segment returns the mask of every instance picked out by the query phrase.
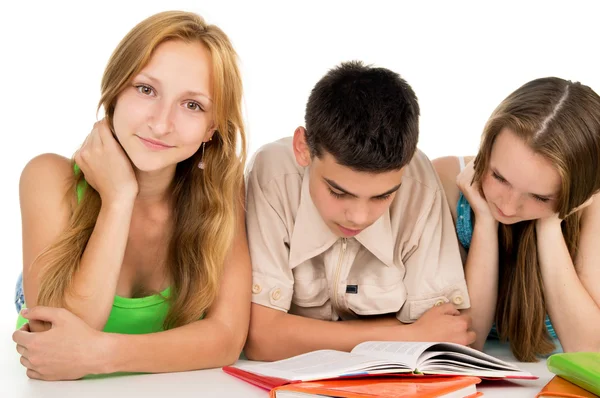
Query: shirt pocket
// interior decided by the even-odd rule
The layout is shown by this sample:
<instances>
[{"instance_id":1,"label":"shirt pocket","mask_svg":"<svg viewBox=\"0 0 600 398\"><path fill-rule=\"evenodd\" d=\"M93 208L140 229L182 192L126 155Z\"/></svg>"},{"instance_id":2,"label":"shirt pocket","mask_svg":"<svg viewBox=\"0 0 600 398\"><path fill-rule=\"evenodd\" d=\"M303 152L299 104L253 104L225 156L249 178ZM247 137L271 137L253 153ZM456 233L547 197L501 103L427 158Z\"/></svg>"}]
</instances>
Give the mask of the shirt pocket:
<instances>
[{"instance_id":1,"label":"shirt pocket","mask_svg":"<svg viewBox=\"0 0 600 398\"><path fill-rule=\"evenodd\" d=\"M391 267L379 275L361 276L352 279L348 279L347 286L351 286L357 293L349 293L347 287L346 300L349 309L353 311L356 315L377 315L395 313L400 310L406 300L407 294L403 281L403 274L396 269Z\"/></svg>"},{"instance_id":2,"label":"shirt pocket","mask_svg":"<svg viewBox=\"0 0 600 398\"><path fill-rule=\"evenodd\" d=\"M326 303L329 297L327 286L327 281L324 277L319 279L310 281L306 280L296 280L294 283L294 291L292 299L292 302L298 306L303 307L319 307Z\"/></svg>"},{"instance_id":3,"label":"shirt pocket","mask_svg":"<svg viewBox=\"0 0 600 398\"><path fill-rule=\"evenodd\" d=\"M294 292L291 307L289 313L314 319L329 320L334 320L332 317L332 309L329 303L329 295L326 278L318 278L320 279L310 281L304 280L295 282Z\"/></svg>"},{"instance_id":4,"label":"shirt pocket","mask_svg":"<svg viewBox=\"0 0 600 398\"><path fill-rule=\"evenodd\" d=\"M319 307L325 304L329 300L328 285L323 265L313 265L311 260L299 265L293 270L294 276L294 290L292 298L293 303L300 307Z\"/></svg>"}]
</instances>

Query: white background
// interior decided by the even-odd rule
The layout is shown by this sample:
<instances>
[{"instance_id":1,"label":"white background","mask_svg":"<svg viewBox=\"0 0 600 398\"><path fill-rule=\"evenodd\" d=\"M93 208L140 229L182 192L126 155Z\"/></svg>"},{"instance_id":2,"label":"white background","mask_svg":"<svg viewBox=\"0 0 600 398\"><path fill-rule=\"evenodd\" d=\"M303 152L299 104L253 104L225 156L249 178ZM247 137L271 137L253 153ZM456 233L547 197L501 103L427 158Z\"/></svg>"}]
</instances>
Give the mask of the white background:
<instances>
[{"instance_id":1,"label":"white background","mask_svg":"<svg viewBox=\"0 0 600 398\"><path fill-rule=\"evenodd\" d=\"M292 134L295 127L302 124L305 103L312 86L328 69L342 61L358 59L399 72L413 87L419 98L422 111L419 147L432 158L445 155L473 154L478 146L481 129L492 110L509 93L528 80L551 75L582 82L600 93L599 14L594 1L375 1L226 1L222 0L190 1L91 1L77 2L4 0L0 6L0 164L2 174L0 217L0 339L9 339L16 317L13 301L14 283L21 268L21 235L18 190L20 172L28 160L38 154L52 152L70 157L90 130L95 119L101 76L109 56L122 37L138 22L154 13L169 9L181 9L197 12L226 31L239 53L245 86L246 115L251 153L269 141Z\"/></svg>"}]
</instances>

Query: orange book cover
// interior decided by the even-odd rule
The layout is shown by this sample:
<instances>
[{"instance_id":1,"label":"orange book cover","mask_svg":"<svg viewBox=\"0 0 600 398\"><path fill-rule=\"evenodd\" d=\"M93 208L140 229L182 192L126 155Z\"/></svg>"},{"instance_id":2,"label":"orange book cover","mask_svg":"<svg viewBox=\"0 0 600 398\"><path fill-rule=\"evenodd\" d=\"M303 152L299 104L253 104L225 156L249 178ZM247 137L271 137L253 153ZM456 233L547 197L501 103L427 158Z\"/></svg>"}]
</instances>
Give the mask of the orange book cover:
<instances>
[{"instance_id":1,"label":"orange book cover","mask_svg":"<svg viewBox=\"0 0 600 398\"><path fill-rule=\"evenodd\" d=\"M544 397L579 398L598 398L598 396L564 379L559 376L555 376L537 395L538 398Z\"/></svg>"},{"instance_id":2,"label":"orange book cover","mask_svg":"<svg viewBox=\"0 0 600 398\"><path fill-rule=\"evenodd\" d=\"M476 391L476 386L482 379L468 376L442 377L424 377L394 378L378 378L335 380L297 383L280 386L270 391L270 398L282 398L295 396L294 393L302 393L311 396L328 396L344 398L399 397L415 397L426 398L449 397L477 397L484 394Z\"/></svg>"}]
</instances>

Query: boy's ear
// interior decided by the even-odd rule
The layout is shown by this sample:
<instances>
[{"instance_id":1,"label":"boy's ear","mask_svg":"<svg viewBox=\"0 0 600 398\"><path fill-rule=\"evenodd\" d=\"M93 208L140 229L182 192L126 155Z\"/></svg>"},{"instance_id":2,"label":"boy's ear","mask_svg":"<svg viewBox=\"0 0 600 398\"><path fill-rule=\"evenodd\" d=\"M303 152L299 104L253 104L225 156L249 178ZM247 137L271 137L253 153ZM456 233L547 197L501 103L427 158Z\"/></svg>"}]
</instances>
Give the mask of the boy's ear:
<instances>
[{"instance_id":1,"label":"boy's ear","mask_svg":"<svg viewBox=\"0 0 600 398\"><path fill-rule=\"evenodd\" d=\"M295 130L293 138L293 148L295 157L297 162L300 166L305 167L309 166L311 162L310 152L306 140L306 131L304 127L300 126Z\"/></svg>"}]
</instances>

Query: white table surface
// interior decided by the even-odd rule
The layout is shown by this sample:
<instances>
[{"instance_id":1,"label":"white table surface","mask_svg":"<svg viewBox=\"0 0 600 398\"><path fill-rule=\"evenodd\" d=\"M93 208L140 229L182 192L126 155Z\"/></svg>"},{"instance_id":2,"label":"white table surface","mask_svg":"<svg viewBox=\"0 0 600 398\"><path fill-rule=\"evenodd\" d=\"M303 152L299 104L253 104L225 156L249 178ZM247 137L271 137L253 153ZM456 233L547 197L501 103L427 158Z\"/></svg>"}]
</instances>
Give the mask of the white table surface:
<instances>
[{"instance_id":1,"label":"white table surface","mask_svg":"<svg viewBox=\"0 0 600 398\"><path fill-rule=\"evenodd\" d=\"M28 398L33 397L55 398L138 397L150 398L209 397L227 398L231 397L258 398L268 398L268 392L253 386L224 373L221 369L215 369L177 373L111 377L102 379L61 382L45 382L28 379L19 361L19 357L9 336L3 335L0 344L0 397ZM487 397L533 397L554 376L546 369L545 360L537 363L518 363L519 368L540 377L534 381L485 381L477 387ZM511 362L516 362L507 347L498 343L487 344L485 351L501 359ZM238 364L250 362L241 359Z\"/></svg>"}]
</instances>

